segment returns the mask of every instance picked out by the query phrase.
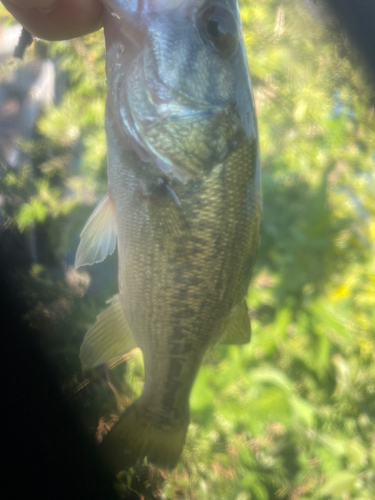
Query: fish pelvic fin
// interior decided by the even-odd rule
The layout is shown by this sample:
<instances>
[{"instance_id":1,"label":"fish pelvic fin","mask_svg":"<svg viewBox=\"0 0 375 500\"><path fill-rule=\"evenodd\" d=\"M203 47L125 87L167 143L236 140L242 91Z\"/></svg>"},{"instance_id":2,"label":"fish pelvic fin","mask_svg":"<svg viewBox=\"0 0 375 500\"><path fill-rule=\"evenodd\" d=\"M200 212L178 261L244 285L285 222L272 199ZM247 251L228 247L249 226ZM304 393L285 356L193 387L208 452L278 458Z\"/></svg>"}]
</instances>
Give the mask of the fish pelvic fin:
<instances>
[{"instance_id":1,"label":"fish pelvic fin","mask_svg":"<svg viewBox=\"0 0 375 500\"><path fill-rule=\"evenodd\" d=\"M218 342L218 344L244 344L250 342L251 336L251 325L249 316L248 309L245 299L239 304L233 308L230 314L228 322L223 333Z\"/></svg>"},{"instance_id":2,"label":"fish pelvic fin","mask_svg":"<svg viewBox=\"0 0 375 500\"><path fill-rule=\"evenodd\" d=\"M84 265L91 265L103 261L107 256L112 254L116 247L117 228L114 207L109 194L107 193L98 205L86 223L80 235L81 240L77 250L75 261L75 270Z\"/></svg>"},{"instance_id":3,"label":"fish pelvic fin","mask_svg":"<svg viewBox=\"0 0 375 500\"><path fill-rule=\"evenodd\" d=\"M129 327L123 311L119 295L117 294L108 301L109 306L97 316L96 322L88 331L85 336L80 351L80 358L83 365L88 368L92 368L109 361L114 358L125 354L137 347L136 343Z\"/></svg>"},{"instance_id":4,"label":"fish pelvic fin","mask_svg":"<svg viewBox=\"0 0 375 500\"><path fill-rule=\"evenodd\" d=\"M170 470L175 467L181 454L186 438L189 421L187 420L176 425L155 426L144 410L144 405L139 398L131 406L127 408L111 431L105 436L100 446L101 454L111 473L115 475L119 472L133 466L140 465L145 458L154 465L165 470Z\"/></svg>"}]
</instances>

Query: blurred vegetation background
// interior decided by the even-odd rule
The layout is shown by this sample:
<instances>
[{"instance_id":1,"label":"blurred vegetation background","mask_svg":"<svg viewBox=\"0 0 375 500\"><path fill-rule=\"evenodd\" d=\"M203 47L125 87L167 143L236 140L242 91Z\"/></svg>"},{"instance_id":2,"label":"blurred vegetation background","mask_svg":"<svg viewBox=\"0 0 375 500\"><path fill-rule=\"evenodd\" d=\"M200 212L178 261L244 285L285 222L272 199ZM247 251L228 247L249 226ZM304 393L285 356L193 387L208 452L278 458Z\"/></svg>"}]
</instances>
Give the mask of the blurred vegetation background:
<instances>
[{"instance_id":1,"label":"blurred vegetation background","mask_svg":"<svg viewBox=\"0 0 375 500\"><path fill-rule=\"evenodd\" d=\"M264 211L260 251L248 298L253 330L251 343L244 346L218 346L208 354L195 383L191 399L191 423L185 449L177 469L169 474L144 466L123 474L117 488L123 498L274 500L303 500L312 499L371 500L375 499L375 164L375 95L356 54L337 29L331 16L313 1L240 0L244 35L259 121ZM63 391L83 421L91 439L98 438L115 422L120 410L141 392L143 371L141 355L136 351L111 365L83 373L77 356L82 338L105 303L116 291L117 255L96 266L75 272L73 263L81 229L95 205L107 191L104 122L105 93L105 59L103 31L79 39L56 43L35 42L22 64L1 53L0 81L0 236L22 298L28 303L28 320L38 331L39 339L59 373ZM0 7L2 34L14 24L4 8Z\"/></svg>"}]
</instances>

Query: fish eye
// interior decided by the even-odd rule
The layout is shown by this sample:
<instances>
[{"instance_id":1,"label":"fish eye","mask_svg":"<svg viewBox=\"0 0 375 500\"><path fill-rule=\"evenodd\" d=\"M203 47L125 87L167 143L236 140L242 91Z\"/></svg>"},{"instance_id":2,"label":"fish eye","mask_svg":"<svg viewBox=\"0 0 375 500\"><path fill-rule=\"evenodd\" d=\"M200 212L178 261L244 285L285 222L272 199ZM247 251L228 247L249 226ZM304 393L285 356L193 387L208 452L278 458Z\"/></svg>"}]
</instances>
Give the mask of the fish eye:
<instances>
[{"instance_id":1,"label":"fish eye","mask_svg":"<svg viewBox=\"0 0 375 500\"><path fill-rule=\"evenodd\" d=\"M238 43L238 33L239 31L237 22L231 12L224 8L219 6L210 6L201 15L201 28L206 38L216 50L221 58L228 58L232 54Z\"/></svg>"}]
</instances>

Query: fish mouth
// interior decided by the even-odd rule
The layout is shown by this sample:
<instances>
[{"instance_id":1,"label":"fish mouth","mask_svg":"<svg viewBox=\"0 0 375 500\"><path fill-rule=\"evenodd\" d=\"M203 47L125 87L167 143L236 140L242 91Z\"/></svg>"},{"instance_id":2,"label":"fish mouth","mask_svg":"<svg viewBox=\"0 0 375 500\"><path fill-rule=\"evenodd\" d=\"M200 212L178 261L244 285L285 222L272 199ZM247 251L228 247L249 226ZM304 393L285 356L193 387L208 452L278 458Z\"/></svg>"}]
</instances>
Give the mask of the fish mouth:
<instances>
[{"instance_id":1,"label":"fish mouth","mask_svg":"<svg viewBox=\"0 0 375 500\"><path fill-rule=\"evenodd\" d=\"M137 120L145 126L152 126L162 121L179 122L191 122L209 119L223 109L224 105L213 105L200 102L168 85L160 76L158 72L156 63L152 64L144 60L142 65L140 65L141 70L139 76L142 87L145 90L143 95L145 102L149 103L149 113L146 120ZM137 115L137 109L133 109L133 113ZM147 58L142 53L143 59Z\"/></svg>"}]
</instances>

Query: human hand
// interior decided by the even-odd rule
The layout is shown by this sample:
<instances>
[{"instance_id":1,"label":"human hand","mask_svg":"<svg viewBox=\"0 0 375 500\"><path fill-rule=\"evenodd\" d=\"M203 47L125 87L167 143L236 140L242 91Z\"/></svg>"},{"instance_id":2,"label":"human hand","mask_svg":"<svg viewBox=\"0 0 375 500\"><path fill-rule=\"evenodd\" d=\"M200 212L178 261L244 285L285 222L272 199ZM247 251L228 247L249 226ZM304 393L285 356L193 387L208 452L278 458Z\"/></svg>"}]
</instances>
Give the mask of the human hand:
<instances>
[{"instance_id":1,"label":"human hand","mask_svg":"<svg viewBox=\"0 0 375 500\"><path fill-rule=\"evenodd\" d=\"M39 38L52 41L68 39L78 37L97 30L101 28L102 24L102 5L99 0L1 0L8 11L14 16L17 21L33 35Z\"/></svg>"}]
</instances>

